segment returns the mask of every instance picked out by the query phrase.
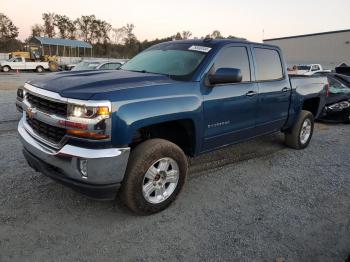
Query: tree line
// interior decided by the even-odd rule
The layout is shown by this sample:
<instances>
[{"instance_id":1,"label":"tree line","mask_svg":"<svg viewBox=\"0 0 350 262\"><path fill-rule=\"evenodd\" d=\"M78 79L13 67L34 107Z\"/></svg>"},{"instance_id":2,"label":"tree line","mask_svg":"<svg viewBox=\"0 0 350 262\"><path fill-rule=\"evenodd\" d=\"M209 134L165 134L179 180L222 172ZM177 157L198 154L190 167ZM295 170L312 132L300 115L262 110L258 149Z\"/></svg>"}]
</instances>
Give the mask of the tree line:
<instances>
[{"instance_id":1,"label":"tree line","mask_svg":"<svg viewBox=\"0 0 350 262\"><path fill-rule=\"evenodd\" d=\"M75 40L83 40L93 45L94 56L124 58L129 58L141 51L155 44L167 41L186 39L202 39L209 37L216 39L229 38L239 38L232 35L224 37L219 30L215 30L211 33L205 36L199 37L193 37L192 32L188 31L183 31L163 38L150 41L146 40L142 41L138 40L134 32L135 26L132 24L127 24L119 28L114 28L110 23L98 18L94 15L83 15L73 20L67 16L54 13L42 13L42 24L34 24L31 28L31 35L23 42L17 39L18 35L18 29L11 20L4 14L0 13L0 52L9 52L23 49L25 44L33 37L38 36L43 36L52 38L56 37Z\"/></svg>"}]
</instances>

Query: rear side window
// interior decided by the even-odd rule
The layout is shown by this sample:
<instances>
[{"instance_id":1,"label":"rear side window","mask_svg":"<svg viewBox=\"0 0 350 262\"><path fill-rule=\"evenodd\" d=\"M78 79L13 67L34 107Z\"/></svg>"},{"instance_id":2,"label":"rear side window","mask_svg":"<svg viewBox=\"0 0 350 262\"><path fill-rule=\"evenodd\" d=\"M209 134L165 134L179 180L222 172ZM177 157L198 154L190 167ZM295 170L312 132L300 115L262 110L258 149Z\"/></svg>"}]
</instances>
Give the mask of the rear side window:
<instances>
[{"instance_id":1,"label":"rear side window","mask_svg":"<svg viewBox=\"0 0 350 262\"><path fill-rule=\"evenodd\" d=\"M283 78L283 72L281 60L279 54L276 50L261 48L254 48L256 63L257 81L262 81L275 80Z\"/></svg>"},{"instance_id":2,"label":"rear side window","mask_svg":"<svg viewBox=\"0 0 350 262\"><path fill-rule=\"evenodd\" d=\"M222 50L217 57L214 64L216 70L220 68L236 68L241 70L242 76L242 82L246 82L251 81L251 79L249 61L247 50L245 47L229 47Z\"/></svg>"}]
</instances>

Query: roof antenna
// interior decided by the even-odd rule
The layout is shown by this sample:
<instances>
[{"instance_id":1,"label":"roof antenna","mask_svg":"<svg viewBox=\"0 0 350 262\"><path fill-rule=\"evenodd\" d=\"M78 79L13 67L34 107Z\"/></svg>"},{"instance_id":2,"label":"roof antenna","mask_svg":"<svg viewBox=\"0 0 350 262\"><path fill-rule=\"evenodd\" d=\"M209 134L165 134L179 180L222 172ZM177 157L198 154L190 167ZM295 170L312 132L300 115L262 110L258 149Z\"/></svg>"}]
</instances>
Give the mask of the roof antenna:
<instances>
[{"instance_id":1,"label":"roof antenna","mask_svg":"<svg viewBox=\"0 0 350 262\"><path fill-rule=\"evenodd\" d=\"M262 42L264 42L264 37L265 39L264 34L265 32L263 28L262 33Z\"/></svg>"}]
</instances>

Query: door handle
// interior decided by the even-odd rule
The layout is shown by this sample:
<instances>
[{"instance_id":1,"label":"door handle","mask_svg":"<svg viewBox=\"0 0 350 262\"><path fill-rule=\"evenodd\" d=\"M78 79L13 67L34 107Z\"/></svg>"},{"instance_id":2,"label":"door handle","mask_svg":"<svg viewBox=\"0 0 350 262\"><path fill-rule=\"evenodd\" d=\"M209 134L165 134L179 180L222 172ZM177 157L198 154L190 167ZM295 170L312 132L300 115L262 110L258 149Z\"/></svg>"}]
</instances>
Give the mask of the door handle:
<instances>
[{"instance_id":1,"label":"door handle","mask_svg":"<svg viewBox=\"0 0 350 262\"><path fill-rule=\"evenodd\" d=\"M290 89L288 87L284 87L281 91L284 92L286 92Z\"/></svg>"},{"instance_id":2,"label":"door handle","mask_svg":"<svg viewBox=\"0 0 350 262\"><path fill-rule=\"evenodd\" d=\"M246 94L246 96L252 97L251 96L257 95L257 92L253 91L248 91Z\"/></svg>"}]
</instances>

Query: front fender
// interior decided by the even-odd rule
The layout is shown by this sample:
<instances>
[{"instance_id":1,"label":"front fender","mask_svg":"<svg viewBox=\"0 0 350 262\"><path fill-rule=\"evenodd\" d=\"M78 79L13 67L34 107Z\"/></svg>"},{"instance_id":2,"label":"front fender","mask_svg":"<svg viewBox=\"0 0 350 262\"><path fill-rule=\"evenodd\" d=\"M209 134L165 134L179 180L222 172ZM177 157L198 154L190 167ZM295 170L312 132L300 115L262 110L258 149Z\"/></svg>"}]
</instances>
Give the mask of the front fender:
<instances>
[{"instance_id":1,"label":"front fender","mask_svg":"<svg viewBox=\"0 0 350 262\"><path fill-rule=\"evenodd\" d=\"M202 120L202 97L196 94L194 95L178 95L166 97L160 97L152 99L133 101L122 103L117 103L115 106L115 113L113 114L112 135L112 143L115 145L126 145L131 143L134 135L140 128L152 125L178 120L192 120L195 128L196 142L196 149L200 144L200 139L202 130L201 126Z\"/></svg>"}]
</instances>

